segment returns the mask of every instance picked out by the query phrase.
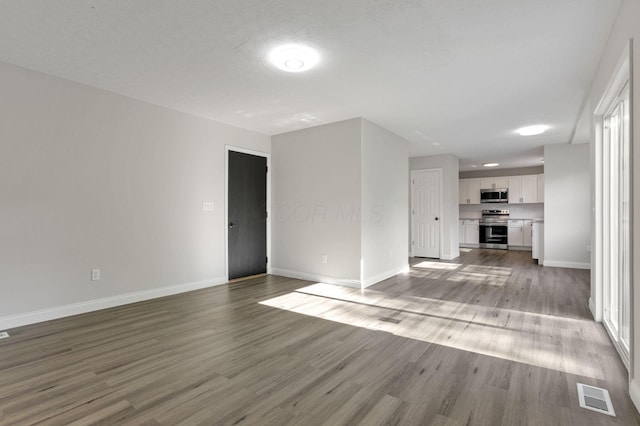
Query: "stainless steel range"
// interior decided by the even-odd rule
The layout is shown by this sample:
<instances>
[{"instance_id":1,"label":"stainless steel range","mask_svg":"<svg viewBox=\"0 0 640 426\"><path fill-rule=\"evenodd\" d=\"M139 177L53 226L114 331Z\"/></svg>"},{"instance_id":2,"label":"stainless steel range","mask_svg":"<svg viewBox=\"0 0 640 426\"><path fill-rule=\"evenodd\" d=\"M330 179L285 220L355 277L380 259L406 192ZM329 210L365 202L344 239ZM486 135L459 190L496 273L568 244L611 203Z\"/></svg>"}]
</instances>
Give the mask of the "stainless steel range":
<instances>
[{"instance_id":1,"label":"stainless steel range","mask_svg":"<svg viewBox=\"0 0 640 426\"><path fill-rule=\"evenodd\" d=\"M479 245L481 248L508 249L508 226L509 210L483 210L479 225Z\"/></svg>"}]
</instances>

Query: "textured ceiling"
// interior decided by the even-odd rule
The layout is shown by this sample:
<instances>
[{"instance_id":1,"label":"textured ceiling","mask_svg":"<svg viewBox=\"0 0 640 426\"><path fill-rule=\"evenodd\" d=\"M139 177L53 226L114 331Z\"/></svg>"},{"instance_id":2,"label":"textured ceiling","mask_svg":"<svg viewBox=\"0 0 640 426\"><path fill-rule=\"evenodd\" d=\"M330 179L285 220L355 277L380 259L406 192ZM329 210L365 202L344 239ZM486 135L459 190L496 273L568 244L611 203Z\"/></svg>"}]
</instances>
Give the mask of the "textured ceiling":
<instances>
[{"instance_id":1,"label":"textured ceiling","mask_svg":"<svg viewBox=\"0 0 640 426\"><path fill-rule=\"evenodd\" d=\"M487 161L500 161L505 168L540 164L543 144L571 142L592 79L620 4L620 0L274 0L210 1L143 0L0 0L0 60L157 104L271 135L359 116L367 118L411 141L410 155L453 154L460 158L462 171ZM306 73L285 73L268 64L267 56L272 47L291 42L306 43L320 51L321 64ZM545 135L526 138L515 135L514 129L536 122L553 126Z\"/></svg>"}]
</instances>

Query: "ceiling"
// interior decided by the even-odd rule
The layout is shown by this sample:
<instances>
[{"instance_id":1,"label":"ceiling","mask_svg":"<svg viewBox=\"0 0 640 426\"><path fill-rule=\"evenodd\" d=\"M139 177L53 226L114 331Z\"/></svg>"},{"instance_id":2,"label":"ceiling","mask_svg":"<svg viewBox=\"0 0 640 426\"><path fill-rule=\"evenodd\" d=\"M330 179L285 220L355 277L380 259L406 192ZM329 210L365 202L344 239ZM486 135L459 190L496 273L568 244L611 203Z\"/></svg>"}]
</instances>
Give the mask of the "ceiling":
<instances>
[{"instance_id":1,"label":"ceiling","mask_svg":"<svg viewBox=\"0 0 640 426\"><path fill-rule=\"evenodd\" d=\"M453 154L460 158L460 170L472 170L483 162L498 161L504 168L541 165L544 144L571 142L591 83L620 4L621 0L298 0L186 1L164 0L0 0L0 61L39 71L156 104L271 135L361 116L410 140L410 155ZM306 44L318 50L322 59L316 67L304 73L286 73L272 66L266 58L274 47L291 42ZM517 128L538 122L552 127L546 134L526 138L513 133Z\"/></svg>"}]
</instances>

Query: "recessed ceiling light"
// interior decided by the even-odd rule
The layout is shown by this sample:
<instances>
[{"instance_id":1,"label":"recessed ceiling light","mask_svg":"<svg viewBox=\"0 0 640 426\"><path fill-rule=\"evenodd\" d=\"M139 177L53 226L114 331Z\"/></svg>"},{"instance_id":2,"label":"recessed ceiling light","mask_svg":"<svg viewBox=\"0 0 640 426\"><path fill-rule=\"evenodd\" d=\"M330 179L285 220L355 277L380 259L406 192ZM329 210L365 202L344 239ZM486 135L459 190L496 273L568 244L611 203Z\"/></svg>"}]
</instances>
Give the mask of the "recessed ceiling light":
<instances>
[{"instance_id":1,"label":"recessed ceiling light","mask_svg":"<svg viewBox=\"0 0 640 426\"><path fill-rule=\"evenodd\" d=\"M484 163L483 166L486 167L495 167L499 166L499 163Z\"/></svg>"},{"instance_id":2,"label":"recessed ceiling light","mask_svg":"<svg viewBox=\"0 0 640 426\"><path fill-rule=\"evenodd\" d=\"M520 135L523 136L529 136L538 135L543 133L550 128L546 125L531 125L533 126L529 126L523 127L515 131Z\"/></svg>"},{"instance_id":3,"label":"recessed ceiling light","mask_svg":"<svg viewBox=\"0 0 640 426\"><path fill-rule=\"evenodd\" d=\"M319 62L319 56L317 52L309 47L302 45L285 45L272 50L269 56L269 60L277 67L282 70L289 72L300 72L307 71Z\"/></svg>"}]
</instances>

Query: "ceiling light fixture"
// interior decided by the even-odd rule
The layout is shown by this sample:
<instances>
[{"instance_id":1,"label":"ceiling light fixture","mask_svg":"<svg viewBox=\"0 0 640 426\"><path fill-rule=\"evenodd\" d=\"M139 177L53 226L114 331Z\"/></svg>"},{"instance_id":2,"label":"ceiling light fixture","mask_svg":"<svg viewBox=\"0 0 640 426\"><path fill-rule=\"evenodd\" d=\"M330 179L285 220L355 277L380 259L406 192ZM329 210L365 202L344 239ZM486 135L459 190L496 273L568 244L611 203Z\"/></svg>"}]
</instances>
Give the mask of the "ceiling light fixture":
<instances>
[{"instance_id":1,"label":"ceiling light fixture","mask_svg":"<svg viewBox=\"0 0 640 426\"><path fill-rule=\"evenodd\" d=\"M486 167L495 167L499 166L499 163L484 163L483 166Z\"/></svg>"},{"instance_id":2,"label":"ceiling light fixture","mask_svg":"<svg viewBox=\"0 0 640 426\"><path fill-rule=\"evenodd\" d=\"M538 135L543 133L550 128L546 125L532 125L530 126L523 127L515 131L520 135L523 136L529 136Z\"/></svg>"},{"instance_id":3,"label":"ceiling light fixture","mask_svg":"<svg viewBox=\"0 0 640 426\"><path fill-rule=\"evenodd\" d=\"M309 47L302 45L285 45L272 50L269 56L270 62L280 69L289 72L301 72L306 71L316 65L319 60L319 56L317 52Z\"/></svg>"}]
</instances>

